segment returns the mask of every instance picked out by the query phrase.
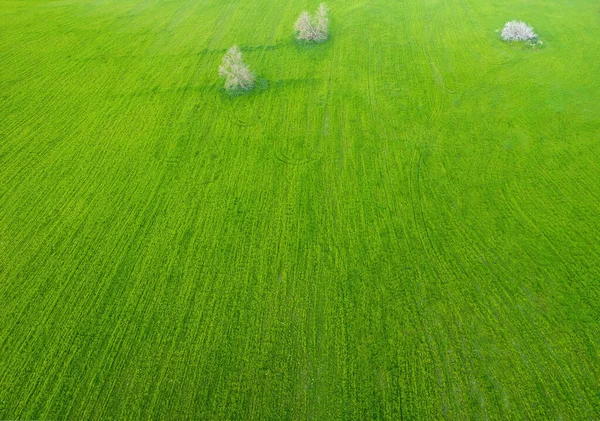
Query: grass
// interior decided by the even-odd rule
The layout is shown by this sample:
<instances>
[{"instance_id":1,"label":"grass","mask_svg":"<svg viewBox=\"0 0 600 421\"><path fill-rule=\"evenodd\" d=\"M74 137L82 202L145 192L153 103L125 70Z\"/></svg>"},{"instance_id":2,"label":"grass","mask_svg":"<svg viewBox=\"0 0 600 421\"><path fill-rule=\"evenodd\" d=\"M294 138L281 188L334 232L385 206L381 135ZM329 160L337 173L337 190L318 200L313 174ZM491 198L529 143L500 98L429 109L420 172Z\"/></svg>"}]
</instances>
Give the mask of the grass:
<instances>
[{"instance_id":1,"label":"grass","mask_svg":"<svg viewBox=\"0 0 600 421\"><path fill-rule=\"evenodd\" d=\"M600 418L600 46L600 11L595 0L482 2L477 0L329 1L332 38L320 46L301 46L293 41L292 27L301 10L314 8L317 3L273 1L0 0L0 399L0 419L540 419L590 420ZM239 44L246 62L260 77L259 89L248 95L228 96L216 71L226 48ZM544 44L540 49L502 42L495 31L514 18L530 23Z\"/></svg>"}]
</instances>

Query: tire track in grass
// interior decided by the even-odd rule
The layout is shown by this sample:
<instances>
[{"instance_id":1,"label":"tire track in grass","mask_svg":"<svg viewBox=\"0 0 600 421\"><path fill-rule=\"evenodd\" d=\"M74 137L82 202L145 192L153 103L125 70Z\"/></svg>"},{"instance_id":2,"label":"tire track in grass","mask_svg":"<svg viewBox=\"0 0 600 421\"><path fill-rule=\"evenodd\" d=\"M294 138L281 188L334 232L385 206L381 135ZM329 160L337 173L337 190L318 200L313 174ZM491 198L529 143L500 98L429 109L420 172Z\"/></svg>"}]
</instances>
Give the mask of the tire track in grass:
<instances>
[{"instance_id":1,"label":"tire track in grass","mask_svg":"<svg viewBox=\"0 0 600 421\"><path fill-rule=\"evenodd\" d=\"M239 1L229 4L223 8L223 11L217 19L214 26L212 31L207 31L212 34L212 36L208 44L207 48L212 49L222 48L223 40L226 34L225 29L217 29L220 28L227 28L231 26L233 22L228 24L225 23L232 20L232 16L236 16L236 13L242 3L243 2Z\"/></svg>"},{"instance_id":2,"label":"tire track in grass","mask_svg":"<svg viewBox=\"0 0 600 421\"><path fill-rule=\"evenodd\" d=\"M60 226L58 223L54 223L53 228L47 235L45 240L35 245L38 251L36 253L33 258L34 261L39 260L43 253L47 244L51 242L51 238L56 235ZM17 247L22 248L28 243L27 239L32 236L34 236L36 231L41 228L32 223L30 232L25 233L21 233L22 243ZM80 186L80 191L90 186L92 178L87 178L84 184ZM59 191L63 190L62 187L67 185L68 179L61 185L53 185ZM21 268L15 267L14 271L25 271L27 264L23 264ZM64 196L61 201L68 203L74 203L71 199ZM46 158L50 161L55 157L51 155ZM63 148L55 153L59 154L63 153ZM53 213L56 211L49 209L47 213ZM43 193L43 190L39 191Z\"/></svg>"},{"instance_id":3,"label":"tire track in grass","mask_svg":"<svg viewBox=\"0 0 600 421\"><path fill-rule=\"evenodd\" d=\"M542 162L538 154L534 153L531 157L537 165L536 170L543 175L542 179L547 188L544 190L552 193L544 203L538 206L539 211L552 212L552 216L562 221L568 221L573 218L575 209L579 208L581 202L586 203L597 202L592 185L582 186L577 189L572 189L573 184L570 185L571 189L567 190L563 178L562 183L558 182L554 172L548 168L548 162ZM570 226L571 239L576 236L579 241L585 240L590 249L593 250L593 244L591 238L598 238L600 235L600 229L594 224L586 224L585 230L578 229L572 222ZM582 176L582 171L578 167L577 171L569 172L575 176L572 178L578 182L587 178ZM576 195L578 199L577 203L569 196ZM581 212L581 215L587 216L586 220L589 221L589 216ZM523 195L526 191L522 189ZM593 165L593 161L588 163ZM583 162L581 165L586 166ZM571 155L568 159L572 159Z\"/></svg>"},{"instance_id":4,"label":"tire track in grass","mask_svg":"<svg viewBox=\"0 0 600 421\"><path fill-rule=\"evenodd\" d=\"M114 396L118 387L120 386L118 381L112 385L112 392L107 393L108 396ZM149 396L153 394L152 390L148 388L144 384L144 390L143 392L144 396ZM120 405L114 409L118 411L118 412L122 412L124 409L124 405ZM133 314L140 314L139 318L143 316L140 316L148 311L139 311L135 310ZM134 384L138 381L138 374L134 374L133 380ZM129 404L134 405L135 409L139 407L135 400ZM210 291L213 291L211 287L209 292L208 290L205 294L210 294ZM155 370L152 365L147 368ZM165 355L167 355L169 351L165 351ZM101 408L107 405L101 404ZM109 401L105 402L108 404Z\"/></svg>"},{"instance_id":5,"label":"tire track in grass","mask_svg":"<svg viewBox=\"0 0 600 421\"><path fill-rule=\"evenodd\" d=\"M528 331L537 333L537 336L539 343L544 343L545 347L548 351L554 365L561 367L561 376L563 380L563 387L572 384L577 383L576 379L571 376L570 371L560 363L560 360L553 348L544 335L541 332L545 329L540 329L538 324L533 320L531 315L524 310L522 306L516 303L511 307L519 309L526 324L531 327ZM516 212L516 215L522 215L518 218L523 220L535 231L539 234L541 233L528 219L516 205L510 205L513 212ZM543 270L546 274L545 279L553 279L553 274L544 269ZM549 327L553 322L542 315L542 319L546 321ZM538 365L529 361L529 365L533 367ZM545 407L552 407L549 401ZM539 379L543 378L543 376L540 372ZM506 201L511 203L513 202L505 198ZM534 259L533 254L530 259ZM535 371L539 374L539 369ZM556 413L556 409L551 410ZM555 256L558 253L554 252ZM585 401L585 399L580 400Z\"/></svg>"},{"instance_id":6,"label":"tire track in grass","mask_svg":"<svg viewBox=\"0 0 600 421\"><path fill-rule=\"evenodd\" d=\"M412 213L417 235L419 239L422 248L430 261L435 257L430 254L430 240L426 241L422 234L422 230L418 228L419 221L424 221L424 214L422 206L420 190L420 173L421 157L424 139L431 129L431 127L439 115L439 111L436 100L437 96L435 92L436 89L434 85L434 96L433 106L424 126L416 136L415 141L415 145L412 151L409 167L409 178L408 189L412 204ZM420 45L422 56L427 57L426 49ZM423 4L419 3L421 13L425 14ZM432 266L433 270L435 271L436 277L439 277L436 267ZM424 30L427 34L429 28L426 26ZM415 203L419 203L418 210Z\"/></svg>"},{"instance_id":7,"label":"tire track in grass","mask_svg":"<svg viewBox=\"0 0 600 421\"><path fill-rule=\"evenodd\" d=\"M124 325L120 327L116 326L113 332L112 336L119 335L124 336L122 332L129 332L136 315L148 314L148 309L153 305L155 306L156 300L152 303L145 294L164 295L165 287L162 288L162 294L159 294L160 290L157 290L147 287L140 292L136 292L137 299L133 299L132 292L139 290L132 287L129 294L132 298L129 298L125 301L130 308L129 310L124 310L124 314L129 314L129 318L125 318ZM134 355L132 347L127 351L123 350L121 345L114 347L107 346L101 361L109 367L102 371L114 372L114 364L118 361L117 357L121 356L121 361L127 361L127 363L119 363L117 371L123 372L129 364L130 359L127 355ZM113 396L118 387L123 387L122 383L121 376L115 376L115 381L110 388L111 392L107 393L107 398ZM108 406L109 400L102 404L98 404L98 409L94 406L89 409L83 409L91 412L89 413L98 413L99 409ZM176 337L173 337L171 344L171 349ZM143 302L147 303L144 307L140 307ZM111 358L109 354L115 352ZM90 399L83 399L86 402ZM119 322L124 319L119 319Z\"/></svg>"},{"instance_id":8,"label":"tire track in grass","mask_svg":"<svg viewBox=\"0 0 600 421\"><path fill-rule=\"evenodd\" d=\"M357 293L352 291L352 286L360 280L351 277L344 268L349 265L347 251L359 247L353 240L346 238L345 232L353 230L347 226L342 225L335 228L338 224L342 223L343 219L335 219L340 213L334 209L342 210L342 198L347 196L344 192L344 185L341 181L329 187L331 191L331 202L329 206L332 210L331 220L332 230L327 230L327 237L332 249L333 259L338 261L341 269L348 280L339 286L340 299L339 303L342 320L341 334L345 340L342 349L348 350L344 353L345 366L344 385L341 390L344 402L349 402L348 406L342 403L342 413L347 417L356 417L364 407L364 388L361 384L362 372L356 365L359 358L356 354L354 335L348 326L353 326L356 315L350 309L354 307L352 298ZM366 184L370 184L371 176L368 165L362 159L356 167L356 171ZM341 173L347 171L354 160L350 159L344 159L342 169L339 168L338 160L330 169L333 173L333 177L336 181ZM372 224L362 206L358 217L357 225ZM343 134L345 126L341 124L332 128L335 137L343 139L347 136ZM347 148L342 144L341 155L337 148L333 155L340 155L345 158ZM378 395L379 391L373 390L373 395ZM372 84L372 80L366 80L367 84ZM327 125L327 119L322 123ZM347 236L353 238L352 233ZM339 112L344 116L343 110ZM363 378L366 382L371 380ZM371 256L371 250L367 254ZM332 111L331 115L337 114ZM365 258L370 260L370 256Z\"/></svg>"},{"instance_id":9,"label":"tire track in grass","mask_svg":"<svg viewBox=\"0 0 600 421\"><path fill-rule=\"evenodd\" d=\"M363 33L366 39L367 51L367 89L372 118L375 126L375 136L380 145L377 152L379 159L380 173L383 182L388 188L373 190L373 202L379 202L375 194L383 194L383 203L389 204L373 220L384 222L378 227L378 231L392 232L399 246L401 241L405 246L406 250L410 250L410 245L406 218L403 218L399 212L399 196L392 194L391 187L397 184L398 172L402 168L399 163L395 152L402 137L394 128L394 122L383 118L383 111L380 107L379 97L380 97L379 89L381 85L384 89L389 89L389 82L401 69L395 68L393 72L384 73L384 68L387 63L383 48L388 45L374 42L374 38L365 29ZM371 32L377 34L379 39L383 40L389 32L379 29ZM402 412L406 410L401 403L400 414L395 416L402 416ZM400 220L400 230L395 219L396 214ZM390 46L396 46L395 42L389 41ZM394 141L394 144L390 144L390 140ZM378 78L382 80L378 84ZM393 253L390 249L389 254Z\"/></svg>"},{"instance_id":10,"label":"tire track in grass","mask_svg":"<svg viewBox=\"0 0 600 421\"><path fill-rule=\"evenodd\" d=\"M438 282L445 278L449 280L455 278L450 273L449 268L445 262L441 260L439 251L434 245L426 219L423 204L425 196L422 187L422 170L424 142L421 147L414 150L410 166L411 170L409 189L413 198L413 204L419 197L419 210L413 207L415 221L423 221L424 235L420 235L421 244L429 259L436 262L432 267L436 278ZM441 118L443 99L442 92L452 92L440 78L439 72L431 55L432 53L428 43L423 50L423 56L427 58L432 71L432 75L435 81L433 99L429 104L433 104L432 111L427 121L427 125L419 137L424 140L429 137L435 124ZM445 383L450 381L447 371L438 371L438 382L442 390L449 390ZM454 403L452 411L457 411L462 405L457 394L461 391L454 389L452 393L454 397ZM436 21L427 16L423 21L428 22L425 27L426 39L431 38L432 29L429 23ZM450 410L449 401L443 404L444 411ZM440 357L440 368L443 364L448 368L448 363ZM434 343L435 339L430 335L427 340L430 344ZM463 274L467 275L463 268Z\"/></svg>"},{"instance_id":11,"label":"tire track in grass","mask_svg":"<svg viewBox=\"0 0 600 421\"><path fill-rule=\"evenodd\" d=\"M314 122L317 124L310 124L312 120L310 106L305 105L303 115L307 122L298 123L293 122L291 127L277 130L281 135L273 141L275 145L273 149L272 156L275 160L289 167L296 167L297 172L302 167L320 160L323 155L322 137L317 127L320 126L319 122ZM295 104L289 103L286 113L286 119L292 118L292 110L288 107ZM326 113L326 103L323 110L324 116ZM300 124L301 127L295 127L293 124ZM308 99L312 95L303 95Z\"/></svg>"},{"instance_id":12,"label":"tire track in grass","mask_svg":"<svg viewBox=\"0 0 600 421\"><path fill-rule=\"evenodd\" d=\"M423 204L423 197L421 185L421 179L422 177L421 168L423 152L426 146L426 140L437 122L438 122L442 112L441 89L440 85L432 84L433 92L428 97L431 112L428 116L426 122L415 140L416 144L412 154L410 163L409 192L412 199L413 207L413 218L417 225L419 220L422 224L422 229L417 229L422 247L427 256L429 261L436 261L437 265L432 266L438 279L441 279L440 274L437 270L437 267L441 267L437 251L430 236L427 226ZM427 22L423 30L425 34L425 44L428 39L427 34L432 33L429 25L432 20L426 13L421 2L421 13L425 14L424 22ZM429 59L427 47L421 46L421 52L424 58ZM418 202L418 206L413 205Z\"/></svg>"},{"instance_id":13,"label":"tire track in grass","mask_svg":"<svg viewBox=\"0 0 600 421\"><path fill-rule=\"evenodd\" d=\"M578 208L581 203L592 203L598 205L597 186L590 177L585 177L586 172L596 172L600 169L597 165L591 144L585 146L586 151L582 153L578 151L576 157L571 148L575 144L576 138L571 141L566 139L563 144L543 153L541 148L546 144L545 139L550 139L554 137L554 129L545 124L544 129L539 135L539 139L533 143L537 149L529 154L530 159L534 160L536 173L542 174L541 179L549 187L543 191L549 191L554 194L545 201L544 206L550 207L555 215L560 216L563 221L569 219L573 209ZM576 231L581 240L587 236L592 238L600 236L599 228L594 224L586 224L586 232ZM530 118L523 118L523 126L532 127L533 123ZM577 201L573 200L571 196L577 196ZM557 177L557 173L563 176L561 178ZM565 184L570 181L569 185Z\"/></svg>"},{"instance_id":14,"label":"tire track in grass","mask_svg":"<svg viewBox=\"0 0 600 421\"><path fill-rule=\"evenodd\" d=\"M563 257L563 253L559 250L546 231L539 224L534 222L516 199L510 201L505 190L503 190L504 198L510 210L525 226L529 226L532 231L536 233L537 237L542 238L548 249L551 253L560 263L560 265L566 273L564 274L570 279L576 279L586 274L577 271L577 266L573 267L572 263ZM583 295L579 294L578 284L567 283L567 284L551 281L556 278L556 274L544 268L540 268L546 275L545 277L555 289L558 287L563 291L562 296L566 293L571 297L579 297L580 301L580 305L584 304L588 311L594 312L594 293L590 296L589 294ZM513 185L513 190L521 193L514 195L510 197L524 196L526 192L521 186L521 182Z\"/></svg>"},{"instance_id":15,"label":"tire track in grass","mask_svg":"<svg viewBox=\"0 0 600 421\"><path fill-rule=\"evenodd\" d=\"M506 50L500 47L500 44L492 44L493 52L503 57L501 61L489 58L489 45L485 42L485 38L478 37L476 38L469 37L469 42L463 43L463 48L470 52L473 57L489 66L498 66L508 64L515 60L515 56L507 54ZM469 23L471 30L464 33L469 34L488 34L500 28L485 27L479 22L484 21L482 15L474 16L476 12L482 6L481 2L476 5L480 7L466 4L466 0L455 0L454 6L463 10L462 16L464 16ZM464 28L464 24L459 26Z\"/></svg>"},{"instance_id":16,"label":"tire track in grass","mask_svg":"<svg viewBox=\"0 0 600 421\"><path fill-rule=\"evenodd\" d=\"M45 325L41 324L43 325L39 325L38 330L41 329L45 329ZM26 364L30 366L34 363L32 362L28 363ZM46 377L46 383L48 382L50 378L48 377ZM42 362L43 361L38 361L38 364ZM40 336L44 336L42 335L37 335ZM51 311L54 312L54 311L55 310ZM55 305L54 307L56 307Z\"/></svg>"},{"instance_id":17,"label":"tire track in grass","mask_svg":"<svg viewBox=\"0 0 600 421\"><path fill-rule=\"evenodd\" d=\"M523 319L531 321L531 317L530 316L523 313ZM507 275L502 275L495 277L500 281L505 278L506 278ZM503 294L506 295L515 295L515 291L511 291L513 292L508 292L508 294ZM506 269L506 273L508 274L511 272L507 269L509 268L503 267ZM485 241L482 237L479 242L484 243ZM516 305L518 306L516 307L520 307L518 304L514 304L510 306L513 307ZM492 291L494 287L493 288L490 284L490 291ZM532 327L532 329L537 329L536 327ZM518 293L517 296L519 295Z\"/></svg>"},{"instance_id":18,"label":"tire track in grass","mask_svg":"<svg viewBox=\"0 0 600 421\"><path fill-rule=\"evenodd\" d=\"M436 84L441 87L442 91L447 94L454 94L457 92L456 88L451 88L446 84L446 79L440 70L436 62L437 61L432 53L432 46L437 46L442 44L442 35L446 35L446 39L448 36L445 31L441 31L446 27L440 25L436 26L435 31L432 28L431 24L434 20L432 16L428 16L425 25L424 33L425 45L424 54L428 61L433 78ZM450 78L454 80L454 76L453 72L450 72ZM444 39L444 45L446 40ZM450 54L447 51L446 54Z\"/></svg>"},{"instance_id":19,"label":"tire track in grass","mask_svg":"<svg viewBox=\"0 0 600 421\"><path fill-rule=\"evenodd\" d=\"M444 185L456 194L464 181L483 171L482 184L494 177L499 159L482 166L482 157L452 180L435 177L440 164L452 171L452 160L438 164L448 101L442 86L449 61L432 45L410 66L432 77L432 87L416 76L414 97L426 99L427 116L416 116L415 124L428 124L411 143L398 147L392 106L387 109L379 82L385 57L376 39L370 39L366 64L368 80L353 92L369 101L348 101L349 106L369 104L371 110L348 112L329 109L296 130L323 137L320 141L278 144L294 165L280 163L269 148L249 144L278 125L275 117L264 119L266 127L225 127L220 123L204 131L193 128L200 153L216 150L226 157L209 162L187 159L177 139L162 148L157 140L155 163L138 161L144 154L134 146L116 149L89 166L67 164L68 169L82 171L69 178L73 183L88 168L80 189L68 189L64 183L47 192L56 205L29 187L38 179L46 189L61 172L53 170L22 183L32 218L58 210L63 214L85 214L46 225L37 220L29 228L16 205L6 212L10 234L23 227L18 243L10 244L3 276L21 273L47 278L68 275L68 298L59 297L57 287L32 304L20 320L27 327L9 326L29 334L37 316L49 314L48 327L59 333L56 339L42 332L22 350L34 360L43 354L33 373L21 378L8 360L0 371L15 389L10 396L10 416L26 394L32 393L30 418L155 417L166 414L207 418L316 417L329 415L326 404L336 403L332 413L352 418L392 417L398 391L404 418L523 416L566 419L593 414L593 375L582 373L594 360L593 322L563 320L556 295L540 304L535 287L535 257L550 261L552 253L538 254L528 234L513 249L524 262L513 262L502 241L484 227L493 217L512 214L501 198L488 202L500 206L462 223L447 212ZM171 285L171 267L183 265L175 235L168 231L194 203L205 232L195 231L192 255L202 254L206 267L184 269L185 287ZM155 218L138 250L139 262L109 296L98 296L115 269L109 261L121 256L128 235L136 234L142 217ZM104 189L106 219L116 225L105 229L99 222L102 211L79 206L75 197L94 189ZM142 206L159 179L145 172L168 174L160 194L152 200L157 213L143 215L143 207L126 219L125 208ZM152 2L139 23L149 26L161 22L160 13L170 19L178 3L163 5ZM328 159L333 148L323 133L328 115L333 137L345 130L340 163ZM454 43L460 36L439 13L450 14L450 7L443 7L432 15L447 37L429 37ZM260 305L245 307L252 270L267 293L259 297ZM193 319L186 327L178 308L161 307L174 297L185 297L193 290L195 301L180 303ZM404 250L416 267L412 286L397 276ZM90 324L78 323L78 314L96 314L107 326L91 328L89 337L78 334ZM581 189L594 185L583 170L555 186L560 190L582 177ZM277 205L271 225L254 223L267 205ZM153 130L127 139L125 125L118 140L140 146ZM24 309L26 299L44 291L35 280L14 310ZM202 121L223 119L226 111L219 106L214 117L208 112L188 117ZM400 228L393 215L405 207L408 215L402 222L407 246L402 247ZM199 188L200 180L208 181L200 199L192 203L186 192ZM296 322L288 329L272 327L278 317ZM99 166L129 165L129 172L99 170ZM46 253L34 242L52 243L58 250ZM5 173L10 175L27 158L22 154ZM180 374L180 385L170 386L171 369ZM581 198L593 209L593 188ZM120 319L119 333L112 330L120 312L132 314ZM314 151L322 154L322 160L302 161ZM249 23L236 18L224 24L242 27ZM331 252L325 259L322 244L332 241ZM19 290L16 279L6 290L9 295ZM323 178L336 181L328 194ZM495 395L487 388L491 384L504 388ZM575 275L582 277L567 256L563 255ZM151 45L171 44L171 35ZM335 128L339 118L348 118L344 128ZM560 373L566 366L575 382ZM214 86L208 70L200 75ZM488 266L473 263L480 254ZM545 230L551 240L560 230ZM18 197L15 189L0 198ZM446 235L446 222L457 231ZM517 200L530 191L523 185ZM260 37L256 24L248 33ZM413 189L404 193L403 178ZM253 176L255 171L269 173L263 178ZM59 300L52 313L45 307ZM129 197L109 201L111 194ZM84 150L79 159L94 158ZM559 253L568 246L554 243ZM558 217L566 214L554 203ZM39 168L47 167L51 159L39 163ZM82 384L65 376L80 376ZM285 285L271 286L267 278ZM108 186L118 178L122 186ZM433 106L441 107L435 119ZM222 167L217 177L210 171ZM260 3L261 13L270 7ZM287 375L275 375L283 367Z\"/></svg>"},{"instance_id":20,"label":"tire track in grass","mask_svg":"<svg viewBox=\"0 0 600 421\"><path fill-rule=\"evenodd\" d=\"M427 266L432 274L419 271L421 276L425 276L437 283L442 282L443 276L440 271L443 267L441 260L429 234L423 206L423 198L421 184L421 169L423 150L425 146L425 141L441 114L441 104L439 96L441 86L432 84L433 92L427 97L430 111L424 126L416 136L415 141L409 165L408 193L412 204L412 214L415 225L415 230L422 249L428 261L433 263ZM445 374L442 370L442 362L439 355L435 350L432 337L425 325L425 311L414 296L414 307L421 316L418 318L423 334L423 340L427 347L428 354L433 364L433 374L438 390L442 391L440 399L442 413L446 415L449 405L447 394L442 392L447 390ZM417 29L416 33L424 33L427 42L427 35L431 30L429 26L431 21L425 11L424 4L419 2L419 11L424 17L425 26ZM430 63L427 47L419 42L420 56Z\"/></svg>"},{"instance_id":21,"label":"tire track in grass","mask_svg":"<svg viewBox=\"0 0 600 421\"><path fill-rule=\"evenodd\" d=\"M507 288L509 285L501 281L504 279L509 279L513 276L508 269L500 263L504 273L499 273L492 278L499 280L497 282L486 285L486 294L495 295L493 294L489 294L500 286L505 292L501 294L510 304L507 304L507 308L514 309L518 309L522 317L521 318L522 322L518 325L525 326L530 326L530 329L526 331L537 332L540 338L540 341L545 343L549 346L548 341L542 336L540 332L545 331L532 319L532 314L524 309L520 302L526 297L522 288ZM553 359L557 357L550 347L549 349ZM489 266L490 270L496 266ZM551 323L549 319L545 319L550 323Z\"/></svg>"},{"instance_id":22,"label":"tire track in grass","mask_svg":"<svg viewBox=\"0 0 600 421\"><path fill-rule=\"evenodd\" d=\"M301 167L321 159L321 155L313 150L308 154L304 156L294 156L294 153L284 152L281 148L277 148L273 155L276 160L282 163L287 166L296 167Z\"/></svg>"},{"instance_id":23,"label":"tire track in grass","mask_svg":"<svg viewBox=\"0 0 600 421\"><path fill-rule=\"evenodd\" d=\"M181 336L186 326L185 321L192 313L194 309L193 303L196 296L196 290L192 288L193 283L187 283L180 295L185 300L175 300L175 306L180 302L185 301L189 303L186 309L180 310L184 317L179 317L178 312L173 312L173 316L168 317L168 326L176 326L171 338L167 338L163 341L164 345L160 363L154 364L159 368L155 376L156 380L150 383L152 386L147 393L150 396L146 414L142 412L143 416L151 416L154 407L160 406L159 397L159 393L165 384L173 388L173 378L167 378L168 371L167 367L171 366L170 362L174 357L176 344L184 339ZM187 258L187 250L192 237L186 233L181 240L188 245L183 248L184 252L180 253L176 264L171 266L170 270L181 272L180 264L185 266Z\"/></svg>"},{"instance_id":24,"label":"tire track in grass","mask_svg":"<svg viewBox=\"0 0 600 421\"><path fill-rule=\"evenodd\" d=\"M557 259L561 262L561 266L565 268L570 276L572 275L569 264L563 257L545 231L539 227L537 223L527 214L520 203L516 199L509 198L505 189L502 189L504 200L511 212L516 218L524 223L524 225L529 226L531 230L537 234L538 238L543 238L548 248ZM524 192L518 182L514 182L513 189L520 193L511 195L512 198L519 196L524 196ZM570 284L563 285L569 290L573 290Z\"/></svg>"},{"instance_id":25,"label":"tire track in grass","mask_svg":"<svg viewBox=\"0 0 600 421\"><path fill-rule=\"evenodd\" d=\"M133 238L139 239L132 242L127 248L129 251L120 262L115 271L107 287L102 293L102 297L110 296L114 296L119 284L118 279L129 279L138 259L130 259L130 253L135 247L139 247L144 237L141 233L147 233L151 226L156 216L156 203L153 206L154 198L159 188L156 188L148 201L148 205L142 213L142 219L143 223L138 226L136 234ZM128 331L127 326L129 325L127 320L119 319L113 331L112 338L119 332L124 331ZM110 349L116 350L115 355L121 349L124 338L123 336L115 346L110 346ZM125 323L125 329L119 329L121 322ZM114 339L109 339L108 343L114 342ZM129 290L130 292L126 296L132 294L133 290ZM41 325L37 328L41 329L45 326ZM34 331L33 337L38 336ZM48 376L46 383L51 380ZM136 308L141 301L137 301ZM125 302L129 301L126 297ZM133 314L137 311L134 309Z\"/></svg>"},{"instance_id":26,"label":"tire track in grass","mask_svg":"<svg viewBox=\"0 0 600 421\"><path fill-rule=\"evenodd\" d=\"M479 386L471 380L468 385L466 383L462 383L470 389L469 393L471 397L471 399L475 399L479 402L476 406L480 406L483 415L486 412L485 407L486 407L485 400L486 399L481 390ZM461 270L466 280L470 277L470 274L468 273L463 265L455 265L455 269ZM463 300L460 297L459 300ZM465 366L466 368L470 366ZM428 51L431 52L431 50Z\"/></svg>"},{"instance_id":27,"label":"tire track in grass","mask_svg":"<svg viewBox=\"0 0 600 421\"><path fill-rule=\"evenodd\" d=\"M393 149L388 141L394 138L394 136L381 116L382 114L379 105L376 79L376 75L382 72L376 73L374 63L382 63L382 57L378 55L377 60L372 60L375 53L379 51L366 32L364 32L367 40L367 59L368 79L367 83L370 108L372 112L373 123L380 129L375 132L376 137L382 144L382 149L379 153L381 167L383 167L382 178L387 181L387 186L392 186L394 178L392 170L390 166L390 161L394 160L393 153ZM402 228L400 232L389 215L397 215L398 211L395 206L396 202L389 189L378 189L383 195L385 199L384 203L390 204L386 208L385 216L381 219L381 214L375 220L379 221L383 220L383 226L387 230L393 232L396 240L400 242L402 237L407 250L411 248L408 240L407 227L402 217L400 223ZM402 412L403 408L401 404L399 417L402 417ZM377 262L378 267L386 262ZM378 231L382 232L381 226L378 226ZM373 201L377 202L374 194Z\"/></svg>"}]
</instances>

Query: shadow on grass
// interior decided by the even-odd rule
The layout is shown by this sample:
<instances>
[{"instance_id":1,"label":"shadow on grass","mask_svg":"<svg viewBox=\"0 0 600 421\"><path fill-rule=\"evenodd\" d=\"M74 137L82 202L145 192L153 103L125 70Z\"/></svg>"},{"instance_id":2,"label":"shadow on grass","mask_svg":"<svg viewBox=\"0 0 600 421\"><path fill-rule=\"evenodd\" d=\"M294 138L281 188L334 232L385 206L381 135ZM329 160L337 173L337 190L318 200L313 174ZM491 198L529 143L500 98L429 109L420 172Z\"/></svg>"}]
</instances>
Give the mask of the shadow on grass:
<instances>
[{"instance_id":1,"label":"shadow on grass","mask_svg":"<svg viewBox=\"0 0 600 421\"><path fill-rule=\"evenodd\" d=\"M284 42L280 42L281 43L259 45L251 46L243 44L237 44L241 51L244 52L270 51L281 49L290 46ZM203 49L198 51L197 55L209 54L214 53L226 53L230 47L225 48L215 49Z\"/></svg>"},{"instance_id":2,"label":"shadow on grass","mask_svg":"<svg viewBox=\"0 0 600 421\"><path fill-rule=\"evenodd\" d=\"M255 97L262 94L268 90L281 90L291 88L295 88L299 86L315 85L321 80L317 78L307 78L285 79L279 79L271 81L260 77L253 89L243 90L237 90L229 91L223 88L220 89L224 98L234 100L238 98L249 97Z\"/></svg>"},{"instance_id":3,"label":"shadow on grass","mask_svg":"<svg viewBox=\"0 0 600 421\"><path fill-rule=\"evenodd\" d=\"M310 58L314 60L324 58L331 50L333 46L333 39L331 34L328 39L324 41L320 42L299 41L295 37L291 36L290 41L291 45L295 48L296 52L300 54L311 54Z\"/></svg>"}]
</instances>

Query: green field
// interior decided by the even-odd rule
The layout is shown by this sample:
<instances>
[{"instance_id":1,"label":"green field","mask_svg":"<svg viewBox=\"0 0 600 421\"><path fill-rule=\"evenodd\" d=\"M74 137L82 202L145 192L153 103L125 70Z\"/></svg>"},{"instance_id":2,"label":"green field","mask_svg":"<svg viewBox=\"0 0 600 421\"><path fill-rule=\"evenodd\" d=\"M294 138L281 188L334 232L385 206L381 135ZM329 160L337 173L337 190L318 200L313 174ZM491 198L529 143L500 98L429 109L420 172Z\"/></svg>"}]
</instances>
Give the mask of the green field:
<instances>
[{"instance_id":1,"label":"green field","mask_svg":"<svg viewBox=\"0 0 600 421\"><path fill-rule=\"evenodd\" d=\"M293 39L293 25L302 9L314 10L319 3L267 0L0 0L0 419L347 420L600 420L600 7L597 0L447 0L330 0L331 38L321 45L300 45ZM245 95L227 95L216 71L224 52L236 43L258 78L257 89ZM543 42L539 49L502 41L496 31L513 18L531 23Z\"/></svg>"}]
</instances>

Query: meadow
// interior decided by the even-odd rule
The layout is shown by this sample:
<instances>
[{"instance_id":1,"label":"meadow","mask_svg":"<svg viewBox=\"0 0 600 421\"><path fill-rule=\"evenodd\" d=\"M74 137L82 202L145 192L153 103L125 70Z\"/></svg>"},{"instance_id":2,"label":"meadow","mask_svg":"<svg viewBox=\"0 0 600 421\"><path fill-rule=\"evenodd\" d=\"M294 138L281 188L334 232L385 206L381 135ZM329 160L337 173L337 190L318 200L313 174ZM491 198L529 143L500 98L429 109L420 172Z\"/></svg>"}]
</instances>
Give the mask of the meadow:
<instances>
[{"instance_id":1,"label":"meadow","mask_svg":"<svg viewBox=\"0 0 600 421\"><path fill-rule=\"evenodd\" d=\"M330 0L331 38L320 45L301 45L293 39L293 25L302 9L314 10L319 3L255 0L0 0L0 419L347 420L393 419L600 420L600 7L595 0L541 0L490 2L478 0ZM216 70L226 50L237 43L257 78L257 88L244 95L228 95ZM543 42L539 49L502 41L496 31L513 18L531 23Z\"/></svg>"}]
</instances>

